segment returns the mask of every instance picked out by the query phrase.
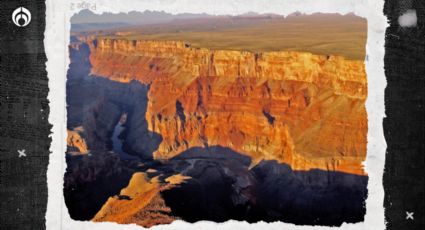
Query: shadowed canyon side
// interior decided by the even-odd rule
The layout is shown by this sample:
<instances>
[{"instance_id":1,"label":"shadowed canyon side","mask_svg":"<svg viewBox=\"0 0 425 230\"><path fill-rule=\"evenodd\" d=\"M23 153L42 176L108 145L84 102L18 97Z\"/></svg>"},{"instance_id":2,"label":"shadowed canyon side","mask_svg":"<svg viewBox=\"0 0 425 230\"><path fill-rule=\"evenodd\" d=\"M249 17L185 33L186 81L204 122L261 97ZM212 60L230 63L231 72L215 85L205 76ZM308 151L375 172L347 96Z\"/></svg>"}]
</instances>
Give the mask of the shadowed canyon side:
<instances>
[{"instance_id":1,"label":"shadowed canyon side","mask_svg":"<svg viewBox=\"0 0 425 230\"><path fill-rule=\"evenodd\" d=\"M67 76L67 169L65 174L64 191L65 202L72 219L99 222L105 221L149 227L181 220L192 222L207 220L219 222L234 220L253 222L264 221L269 222L282 221L299 225L316 225L339 226L343 223L355 223L364 220L368 178L362 166L366 156L367 118L365 103L367 96L367 81L363 62L333 55L317 55L307 52L285 51L240 51L198 47L182 41L148 40L111 36L106 32L95 35L91 33L71 36L70 53L70 64ZM276 23L267 17L261 17L262 23ZM232 27L232 35L243 29L236 25ZM243 19L244 26L248 26L255 18Z\"/></svg>"},{"instance_id":2,"label":"shadowed canyon side","mask_svg":"<svg viewBox=\"0 0 425 230\"><path fill-rule=\"evenodd\" d=\"M361 61L346 60L337 56L319 56L308 53L292 52L276 52L256 53L233 51L216 51L204 49L194 49L182 42L164 42L119 40L98 38L87 41L91 50L90 61L93 66L90 73L120 82L139 81L145 84L150 84L149 99L146 115L149 130L161 135L163 140L153 157L157 159L168 159L191 147L213 145L225 146L252 157L256 163L263 159L288 163L293 169L306 170L314 168L352 173L363 175L362 162L365 158L366 146L367 120L365 106L367 87L364 65Z\"/></svg>"}]
</instances>

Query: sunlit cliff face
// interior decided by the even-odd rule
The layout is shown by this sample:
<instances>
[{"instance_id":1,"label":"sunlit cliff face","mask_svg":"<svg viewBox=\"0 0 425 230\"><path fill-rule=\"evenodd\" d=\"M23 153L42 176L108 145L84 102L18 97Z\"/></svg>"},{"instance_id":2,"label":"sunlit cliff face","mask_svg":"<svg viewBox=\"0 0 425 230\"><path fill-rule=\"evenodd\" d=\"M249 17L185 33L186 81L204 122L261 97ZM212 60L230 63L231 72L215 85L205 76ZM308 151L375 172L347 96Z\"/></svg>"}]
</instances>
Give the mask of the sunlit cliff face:
<instances>
[{"instance_id":1,"label":"sunlit cliff face","mask_svg":"<svg viewBox=\"0 0 425 230\"><path fill-rule=\"evenodd\" d=\"M89 45L90 51L91 74L116 81L126 83L134 80L150 85L145 117L149 131L160 135L162 140L152 157L159 160L169 159L192 147L222 146L251 157L253 166L263 159L287 163L295 170L319 169L365 175L362 165L366 155L367 117L365 106L367 91L367 82L363 61L346 60L338 56L322 56L299 52L271 52L259 53L191 48L189 44L181 42L132 41L123 39L88 38L84 40ZM141 152L137 142L149 141L144 137L130 134L126 138L135 144L129 146L133 152Z\"/></svg>"},{"instance_id":2,"label":"sunlit cliff face","mask_svg":"<svg viewBox=\"0 0 425 230\"><path fill-rule=\"evenodd\" d=\"M281 221L303 225L319 225L336 226L363 221L365 212L364 201L367 195L367 177L362 167L366 152L367 116L365 109L367 82L363 63L337 56L322 56L304 52L250 52L196 48L185 42L114 39L102 37L79 37L70 44L70 65L67 78L67 104L68 132L67 169L64 179L64 197L71 218L78 220L109 221L124 224L136 224L146 227L170 223L178 219L193 222L204 220L220 222L232 219L253 222L264 221L268 222Z\"/></svg>"}]
</instances>

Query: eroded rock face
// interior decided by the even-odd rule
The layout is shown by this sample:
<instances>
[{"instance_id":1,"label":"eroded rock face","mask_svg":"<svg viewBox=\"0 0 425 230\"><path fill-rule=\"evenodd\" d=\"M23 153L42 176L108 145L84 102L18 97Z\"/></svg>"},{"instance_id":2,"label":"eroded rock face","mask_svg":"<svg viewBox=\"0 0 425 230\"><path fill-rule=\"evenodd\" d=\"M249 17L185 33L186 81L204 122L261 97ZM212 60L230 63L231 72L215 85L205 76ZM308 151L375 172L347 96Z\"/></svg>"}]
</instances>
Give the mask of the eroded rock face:
<instances>
[{"instance_id":1,"label":"eroded rock face","mask_svg":"<svg viewBox=\"0 0 425 230\"><path fill-rule=\"evenodd\" d=\"M366 83L363 64L338 57L316 56L308 53L278 52L257 54L242 52L193 49L184 43L174 42L137 42L122 40L90 40L71 46L71 61L67 85L68 121L68 145L78 149L81 137L87 145L78 151L88 150L90 154L67 154L67 169L64 186L65 201L72 219L138 224L145 227L169 223L176 219L194 222L201 220L224 221L233 219L251 222L266 221L282 221L299 224L339 226L344 222L355 223L363 220L365 212L364 201L367 195L367 179L361 166L366 154L367 119L364 104L366 96ZM121 122L124 131L119 134L123 151L117 151L111 147L114 129ZM125 159L120 152L125 152L139 157Z\"/></svg>"},{"instance_id":2,"label":"eroded rock face","mask_svg":"<svg viewBox=\"0 0 425 230\"><path fill-rule=\"evenodd\" d=\"M110 196L118 194L122 188L126 186L135 170L135 166L120 160L119 156L115 154L106 152L101 154L71 155L67 155L67 169L64 178L64 198L71 218L77 220L88 220L94 217Z\"/></svg>"},{"instance_id":3,"label":"eroded rock face","mask_svg":"<svg viewBox=\"0 0 425 230\"><path fill-rule=\"evenodd\" d=\"M322 56L298 52L278 52L256 53L233 51L221 51L202 49L194 49L182 42L163 42L119 40L99 38L89 38L85 40L90 49L91 74L122 82L134 80L150 85L147 110L143 118L133 117L131 123L146 120L147 129L163 137L159 148L153 153L154 159L169 159L190 148L216 145L225 146L253 158L253 165L263 159L287 163L295 170L321 169L365 175L361 162L365 159L366 151L367 119L365 104L367 93L367 84L364 65L361 61L354 61L335 56ZM140 143L140 135L133 134L129 143Z\"/></svg>"},{"instance_id":4,"label":"eroded rock face","mask_svg":"<svg viewBox=\"0 0 425 230\"><path fill-rule=\"evenodd\" d=\"M253 168L249 168L250 158L240 154L228 148L217 146L211 146L206 148L194 147L165 162L142 166L133 175L127 187L123 188L120 193L109 198L92 220L97 221L107 221L125 224L135 223L145 227L149 227L158 224L167 224L177 219L193 222L204 220L223 222L231 219L251 222L265 221L269 222L282 221L299 224L339 226L344 222L353 223L362 221L365 213L364 200L367 194L366 187L368 177L338 172L330 172L322 170L293 171L290 166L273 161L262 161Z\"/></svg>"},{"instance_id":5,"label":"eroded rock face","mask_svg":"<svg viewBox=\"0 0 425 230\"><path fill-rule=\"evenodd\" d=\"M110 197L100 210L92 220L96 222L104 222L102 221L116 222L122 224L131 224L135 223L145 227L150 227L159 224L168 224L177 218L172 216L171 209L166 206L160 194L161 190L168 189L173 186L166 183L161 183L157 177L150 179L144 173L138 172L133 175L127 187L121 190L120 194L114 197Z\"/></svg>"},{"instance_id":6,"label":"eroded rock face","mask_svg":"<svg viewBox=\"0 0 425 230\"><path fill-rule=\"evenodd\" d=\"M67 130L67 144L68 148L71 148L68 152L76 154L84 154L88 153L88 148L86 142L82 136L78 129L76 130Z\"/></svg>"},{"instance_id":7,"label":"eroded rock face","mask_svg":"<svg viewBox=\"0 0 425 230\"><path fill-rule=\"evenodd\" d=\"M220 222L231 219L252 222L265 221L270 222L281 221L299 224L340 226L343 222L354 223L363 220L365 212L364 201L367 195L367 177L339 172L331 172L322 170L294 171L289 165L280 163L276 161L262 161L253 168L249 168L250 158L227 148L216 146L205 148L194 147L173 158L165 165L158 167L159 171L170 168L181 174L190 178L175 188L168 190L164 190L161 194L167 206L171 208L173 214L189 222L204 220Z\"/></svg>"}]
</instances>

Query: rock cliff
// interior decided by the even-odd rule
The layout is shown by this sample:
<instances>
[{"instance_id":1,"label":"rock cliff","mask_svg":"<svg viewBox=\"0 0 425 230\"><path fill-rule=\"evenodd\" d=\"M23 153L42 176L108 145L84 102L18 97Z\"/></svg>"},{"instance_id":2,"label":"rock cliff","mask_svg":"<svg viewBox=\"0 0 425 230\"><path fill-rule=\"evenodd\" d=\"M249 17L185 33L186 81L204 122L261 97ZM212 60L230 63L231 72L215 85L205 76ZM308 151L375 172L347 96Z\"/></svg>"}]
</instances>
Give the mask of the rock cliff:
<instances>
[{"instance_id":1,"label":"rock cliff","mask_svg":"<svg viewBox=\"0 0 425 230\"><path fill-rule=\"evenodd\" d=\"M154 159L167 160L192 147L223 146L251 157L254 165L261 160L274 160L288 164L295 170L319 169L365 175L362 164L366 154L367 120L365 105L367 94L367 83L364 65L361 61L346 60L342 57L330 55L326 56L300 52L272 52L258 53L224 50L211 50L199 48L192 48L184 42L158 41L141 41L121 39L97 38L79 38L88 44L90 51L91 74L125 83L136 80L149 86L147 111L140 120L146 120L148 129L162 137L162 141L154 154ZM130 121L136 122L137 118L133 117Z\"/></svg>"},{"instance_id":2,"label":"rock cliff","mask_svg":"<svg viewBox=\"0 0 425 230\"><path fill-rule=\"evenodd\" d=\"M85 140L81 135L80 130L76 129L72 130L67 130L67 145L69 149L68 152L70 152L72 154L87 154L88 152L88 148Z\"/></svg>"},{"instance_id":3,"label":"rock cliff","mask_svg":"<svg viewBox=\"0 0 425 230\"><path fill-rule=\"evenodd\" d=\"M161 184L157 176L156 178L150 179L143 173L138 172L133 175L127 187L121 190L120 195L110 197L100 210L92 220L96 222L101 222L105 221L116 222L122 224L130 224L134 223L146 227L150 227L159 224L168 224L177 219L171 215L171 209L166 206L162 198L159 194L161 190L168 189L173 185L165 184Z\"/></svg>"}]
</instances>

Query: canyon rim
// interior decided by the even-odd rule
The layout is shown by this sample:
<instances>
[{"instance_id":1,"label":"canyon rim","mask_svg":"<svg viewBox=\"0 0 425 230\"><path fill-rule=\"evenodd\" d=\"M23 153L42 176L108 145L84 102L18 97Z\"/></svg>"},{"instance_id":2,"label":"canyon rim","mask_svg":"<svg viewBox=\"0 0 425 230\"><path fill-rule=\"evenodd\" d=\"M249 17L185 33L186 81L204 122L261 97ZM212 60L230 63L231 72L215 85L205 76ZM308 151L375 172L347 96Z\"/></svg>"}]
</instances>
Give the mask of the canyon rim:
<instances>
[{"instance_id":1,"label":"canyon rim","mask_svg":"<svg viewBox=\"0 0 425 230\"><path fill-rule=\"evenodd\" d=\"M233 219L251 222L266 221L281 221L302 225L340 226L343 222L355 223L364 219L368 177L361 165L366 156L367 130L367 116L365 106L367 95L367 80L363 61L366 38L366 21L353 15L325 14L306 15L295 13L286 17L251 13L237 16L219 16L187 14L172 15L161 12L135 12L114 17L114 21L108 20L107 15L97 15L84 11L74 16L71 33L70 62L67 78L67 170L65 174L64 197L71 218L78 220L109 221L124 224L134 223L146 227L170 223L175 220L194 222L202 220L221 222Z\"/></svg>"}]
</instances>

